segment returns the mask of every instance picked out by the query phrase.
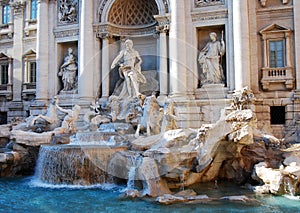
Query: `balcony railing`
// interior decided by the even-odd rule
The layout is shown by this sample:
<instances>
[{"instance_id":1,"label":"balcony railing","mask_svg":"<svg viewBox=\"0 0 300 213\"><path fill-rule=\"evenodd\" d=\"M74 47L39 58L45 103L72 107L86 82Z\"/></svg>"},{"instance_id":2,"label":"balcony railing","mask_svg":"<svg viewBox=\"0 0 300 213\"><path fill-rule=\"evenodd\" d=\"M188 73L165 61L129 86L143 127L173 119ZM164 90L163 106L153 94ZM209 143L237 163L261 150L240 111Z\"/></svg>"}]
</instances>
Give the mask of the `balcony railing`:
<instances>
[{"instance_id":1,"label":"balcony railing","mask_svg":"<svg viewBox=\"0 0 300 213\"><path fill-rule=\"evenodd\" d=\"M12 84L1 84L0 87L0 96L4 96L8 99L11 99L12 97Z\"/></svg>"},{"instance_id":2,"label":"balcony railing","mask_svg":"<svg viewBox=\"0 0 300 213\"><path fill-rule=\"evenodd\" d=\"M261 81L263 89L266 90L289 90L293 89L294 85L293 67L281 67L279 68L262 68L262 77Z\"/></svg>"},{"instance_id":3,"label":"balcony railing","mask_svg":"<svg viewBox=\"0 0 300 213\"><path fill-rule=\"evenodd\" d=\"M31 97L36 95L36 83L23 83L23 87L22 94L23 99L27 100L28 99Z\"/></svg>"}]
</instances>

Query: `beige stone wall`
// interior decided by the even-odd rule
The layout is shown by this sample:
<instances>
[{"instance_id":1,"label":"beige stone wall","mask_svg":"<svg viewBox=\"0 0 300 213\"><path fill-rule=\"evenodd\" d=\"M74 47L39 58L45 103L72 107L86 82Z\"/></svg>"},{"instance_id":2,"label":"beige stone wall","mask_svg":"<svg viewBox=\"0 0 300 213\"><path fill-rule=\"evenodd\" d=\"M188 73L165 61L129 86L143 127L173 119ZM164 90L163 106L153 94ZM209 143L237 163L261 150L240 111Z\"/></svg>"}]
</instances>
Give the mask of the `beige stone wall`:
<instances>
[{"instance_id":1,"label":"beige stone wall","mask_svg":"<svg viewBox=\"0 0 300 213\"><path fill-rule=\"evenodd\" d=\"M82 105L86 106L97 97L106 97L111 94L115 83L114 75L110 69L111 62L121 48L119 41L128 37L132 37L136 48L142 56L147 56L143 66L147 69L157 70L159 76L163 78L160 87L167 95L172 95L181 98L178 102L178 113L182 127L197 127L203 123L211 123L217 121L221 108L227 104L232 91L246 85L252 89L257 99L256 106L257 117L262 128L270 128L270 106L286 106L286 123L283 127L289 124L300 110L299 101L293 97L300 97L299 91L288 89L268 91L262 89L261 81L264 56L264 45L262 37L259 32L268 26L275 24L291 30L291 64L294 70L294 75L295 81L299 77L299 61L296 57L299 45L295 37L299 31L295 24L300 20L298 14L294 14L297 9L293 7L296 0L266 0L264 5L262 0L248 0L248 4L243 4L239 1L228 0L220 1L216 4L200 4L200 1L191 0L185 1L180 0L162 1L157 0L159 11L158 18L160 30L152 34L146 31L129 36L127 31L112 29L104 25L109 14L109 7L113 4L113 0L105 1L95 0L91 1L81 0L80 5L80 13L78 22L69 24L59 24L57 16L58 10L57 1L41 1L40 7L41 11L40 18L37 22L30 22L25 18L29 8L24 7L23 21L15 19L9 29L0 28L0 51L14 58L18 55L19 67L15 66L13 70L19 72L18 77L13 79L14 87L13 93L10 98L0 95L0 111L10 112L10 119L15 116L21 116L30 110L36 114L40 113L54 95L58 94L62 87L57 73L65 55L68 47L74 48L78 59L78 93L71 97L67 96L61 97L65 105L76 100ZM223 59L223 68L226 73L226 86L219 92L226 92L223 96L211 95L203 97L198 84L201 71L197 60L199 52L209 40L209 33L213 31L217 33L219 38L223 29L226 44L226 53ZM24 63L21 56L30 49L37 51L39 74L37 85L37 100L33 103L21 97L24 80ZM163 62L156 56L161 54L168 57L169 62ZM21 35L4 33L18 28ZM164 7L164 2L170 2L171 11ZM169 76L161 75L161 66ZM274 132L283 132L282 128L277 126ZM12 99L19 102L11 107ZM102 21L99 22L101 12ZM240 20L235 19L240 16Z\"/></svg>"}]
</instances>

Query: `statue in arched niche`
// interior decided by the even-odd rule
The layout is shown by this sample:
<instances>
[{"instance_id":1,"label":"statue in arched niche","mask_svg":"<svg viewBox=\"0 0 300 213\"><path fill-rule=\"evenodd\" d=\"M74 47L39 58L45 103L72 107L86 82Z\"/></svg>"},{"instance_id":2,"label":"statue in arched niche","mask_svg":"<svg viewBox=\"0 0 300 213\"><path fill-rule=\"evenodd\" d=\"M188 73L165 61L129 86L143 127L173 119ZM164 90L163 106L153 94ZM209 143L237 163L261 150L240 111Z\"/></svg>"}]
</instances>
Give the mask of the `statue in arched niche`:
<instances>
[{"instance_id":1,"label":"statue in arched niche","mask_svg":"<svg viewBox=\"0 0 300 213\"><path fill-rule=\"evenodd\" d=\"M119 66L119 74L122 79L124 79L124 82L123 87L120 94L119 93L119 98L134 97L138 97L141 95L139 89L139 84L142 83L146 83L146 79L144 75L142 74L141 70L141 66L142 60L138 52L133 48L133 44L132 40L128 39L127 39L124 44L124 49L119 52L119 53L112 63L111 68L112 69L114 69L118 64ZM123 58L123 62L121 64L120 62Z\"/></svg>"},{"instance_id":2,"label":"statue in arched niche","mask_svg":"<svg viewBox=\"0 0 300 213\"><path fill-rule=\"evenodd\" d=\"M76 89L77 89L77 72L78 68L77 64L76 57L73 52L73 50L72 48L68 48L68 54L64 59L64 63L61 65L60 70L57 75L62 77L63 87L63 91L72 91Z\"/></svg>"},{"instance_id":3,"label":"statue in arched niche","mask_svg":"<svg viewBox=\"0 0 300 213\"><path fill-rule=\"evenodd\" d=\"M221 62L222 57L225 53L225 43L223 39L223 30L222 33L222 37L220 41L217 40L217 35L214 31L209 34L211 41L206 44L206 45L200 52L198 60L202 68L203 74L204 79L201 79L201 83L204 84L215 84L224 83L225 78L222 67Z\"/></svg>"}]
</instances>

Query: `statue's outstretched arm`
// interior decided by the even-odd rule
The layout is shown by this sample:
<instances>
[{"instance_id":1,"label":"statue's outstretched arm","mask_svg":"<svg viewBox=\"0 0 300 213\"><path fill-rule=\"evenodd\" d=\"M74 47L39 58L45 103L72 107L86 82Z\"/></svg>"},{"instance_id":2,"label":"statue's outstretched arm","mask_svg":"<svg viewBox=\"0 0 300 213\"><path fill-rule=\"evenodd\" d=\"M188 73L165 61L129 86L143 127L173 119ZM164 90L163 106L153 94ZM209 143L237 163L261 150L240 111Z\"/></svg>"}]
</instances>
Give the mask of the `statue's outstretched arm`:
<instances>
[{"instance_id":1,"label":"statue's outstretched arm","mask_svg":"<svg viewBox=\"0 0 300 213\"><path fill-rule=\"evenodd\" d=\"M118 55L113 61L111 67L111 69L114 69L117 63L120 61L124 54L124 51L121 51Z\"/></svg>"}]
</instances>

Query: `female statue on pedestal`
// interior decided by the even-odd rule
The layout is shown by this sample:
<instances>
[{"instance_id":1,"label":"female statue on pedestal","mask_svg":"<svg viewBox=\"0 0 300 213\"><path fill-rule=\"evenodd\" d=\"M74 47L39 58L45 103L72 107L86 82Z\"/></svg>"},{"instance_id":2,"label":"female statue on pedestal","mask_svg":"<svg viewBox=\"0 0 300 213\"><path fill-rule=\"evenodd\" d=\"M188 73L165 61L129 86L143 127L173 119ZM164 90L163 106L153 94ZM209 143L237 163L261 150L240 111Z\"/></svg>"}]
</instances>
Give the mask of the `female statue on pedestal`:
<instances>
[{"instance_id":1,"label":"female statue on pedestal","mask_svg":"<svg viewBox=\"0 0 300 213\"><path fill-rule=\"evenodd\" d=\"M133 44L132 40L128 39L124 42L125 48L122 50L120 52L113 62L112 61L111 69L115 68L119 61L123 58L123 63L119 63L119 74L122 79L124 79L124 85L120 94L119 93L119 98L130 97L137 97L140 95L139 88L139 84L142 83L146 83L146 79L144 75L142 74L141 70L141 66L142 60L138 52L133 48Z\"/></svg>"},{"instance_id":2,"label":"female statue on pedestal","mask_svg":"<svg viewBox=\"0 0 300 213\"><path fill-rule=\"evenodd\" d=\"M225 53L225 43L223 39L223 31L221 41L217 41L217 34L211 31L210 36L211 42L208 42L204 48L200 51L200 54L198 60L203 70L203 73L205 77L202 81L203 84L216 84L223 83L223 82L225 78L223 72L223 70L221 64L221 58Z\"/></svg>"},{"instance_id":3,"label":"female statue on pedestal","mask_svg":"<svg viewBox=\"0 0 300 213\"><path fill-rule=\"evenodd\" d=\"M76 79L78 67L77 68L76 58L73 53L73 49L69 47L68 51L68 55L65 57L64 62L61 66L59 71L58 76L62 76L63 87L63 91L71 91L75 89L76 89L77 85Z\"/></svg>"}]
</instances>

